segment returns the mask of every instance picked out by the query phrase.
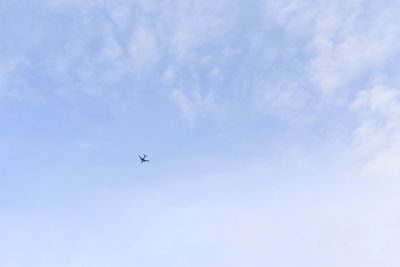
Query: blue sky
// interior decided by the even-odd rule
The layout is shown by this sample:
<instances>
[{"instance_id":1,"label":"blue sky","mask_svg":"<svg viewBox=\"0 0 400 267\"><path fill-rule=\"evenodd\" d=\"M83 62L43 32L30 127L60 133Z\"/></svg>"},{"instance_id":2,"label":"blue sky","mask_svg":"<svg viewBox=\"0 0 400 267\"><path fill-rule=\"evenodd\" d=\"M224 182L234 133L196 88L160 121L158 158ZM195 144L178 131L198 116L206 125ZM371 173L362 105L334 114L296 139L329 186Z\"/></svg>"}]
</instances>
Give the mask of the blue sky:
<instances>
[{"instance_id":1,"label":"blue sky","mask_svg":"<svg viewBox=\"0 0 400 267\"><path fill-rule=\"evenodd\" d=\"M399 265L400 223L398 208L400 184L400 100L399 81L400 30L396 2L359 0L319 1L257 0L245 1L169 1L36 0L32 1L7 1L0 4L0 168L0 266L11 267L36 266L84 267L123 266L296 267L300 266L363 267ZM152 161L142 165L138 162L137 153L147 153Z\"/></svg>"}]
</instances>

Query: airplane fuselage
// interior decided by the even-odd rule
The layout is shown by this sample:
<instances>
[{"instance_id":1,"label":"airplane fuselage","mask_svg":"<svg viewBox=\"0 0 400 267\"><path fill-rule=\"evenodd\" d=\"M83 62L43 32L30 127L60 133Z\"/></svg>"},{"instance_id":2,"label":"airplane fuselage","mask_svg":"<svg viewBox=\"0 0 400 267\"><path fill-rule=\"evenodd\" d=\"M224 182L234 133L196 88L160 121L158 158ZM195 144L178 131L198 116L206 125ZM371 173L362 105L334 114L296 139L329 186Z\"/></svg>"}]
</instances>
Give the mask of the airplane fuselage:
<instances>
[{"instance_id":1,"label":"airplane fuselage","mask_svg":"<svg viewBox=\"0 0 400 267\"><path fill-rule=\"evenodd\" d=\"M146 160L147 155L143 154L143 156L138 155L141 161L141 163L150 161L147 159Z\"/></svg>"}]
</instances>

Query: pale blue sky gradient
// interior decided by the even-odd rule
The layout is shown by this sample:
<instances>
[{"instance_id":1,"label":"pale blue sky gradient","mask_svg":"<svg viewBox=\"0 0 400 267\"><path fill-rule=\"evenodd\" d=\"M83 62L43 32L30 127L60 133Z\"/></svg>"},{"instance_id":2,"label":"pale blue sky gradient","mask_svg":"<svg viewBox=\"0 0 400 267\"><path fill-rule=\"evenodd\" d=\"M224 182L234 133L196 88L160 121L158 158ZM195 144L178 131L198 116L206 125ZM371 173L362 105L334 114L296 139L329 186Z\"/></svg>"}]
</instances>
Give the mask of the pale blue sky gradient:
<instances>
[{"instance_id":1,"label":"pale blue sky gradient","mask_svg":"<svg viewBox=\"0 0 400 267\"><path fill-rule=\"evenodd\" d=\"M0 4L0 252L0 267L56 266L65 267L141 266L272 267L351 267L400 266L400 220L398 204L400 200L400 103L399 78L400 32L397 2L360 0L326 1L253 0L249 1L201 0L195 1L38 0L34 1L6 1ZM151 162L139 164L138 153L149 154Z\"/></svg>"}]
</instances>

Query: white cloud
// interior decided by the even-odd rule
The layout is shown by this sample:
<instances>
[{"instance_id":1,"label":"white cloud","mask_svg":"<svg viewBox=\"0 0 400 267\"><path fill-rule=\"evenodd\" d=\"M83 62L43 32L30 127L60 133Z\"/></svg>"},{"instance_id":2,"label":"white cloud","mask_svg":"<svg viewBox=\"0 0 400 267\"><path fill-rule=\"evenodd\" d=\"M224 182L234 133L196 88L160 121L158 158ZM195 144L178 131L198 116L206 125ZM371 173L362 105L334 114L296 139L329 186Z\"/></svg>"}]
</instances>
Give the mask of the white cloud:
<instances>
[{"instance_id":1,"label":"white cloud","mask_svg":"<svg viewBox=\"0 0 400 267\"><path fill-rule=\"evenodd\" d=\"M355 140L357 147L364 155L367 161L365 169L368 174L381 175L400 176L400 91L381 84L377 84L366 90L360 92L356 100L352 103L351 108L360 118L360 123L355 132Z\"/></svg>"},{"instance_id":2,"label":"white cloud","mask_svg":"<svg viewBox=\"0 0 400 267\"><path fill-rule=\"evenodd\" d=\"M132 7L128 4L127 3L119 5L117 4L113 5L109 2L109 13L111 18L117 25L119 29L121 29L126 30L127 28L132 26L130 22L133 15Z\"/></svg>"},{"instance_id":3,"label":"white cloud","mask_svg":"<svg viewBox=\"0 0 400 267\"><path fill-rule=\"evenodd\" d=\"M400 148L400 103L398 85L398 66L396 59L400 53L400 34L397 11L399 6L398 2L353 0L349 1L324 2L318 1L281 1L265 0L268 18L277 24L283 29L288 41L305 52L302 62L304 67L307 71L305 75L310 87L291 88L286 91L274 89L265 90L265 94L260 95L259 102L267 106L290 103L295 96L306 96L304 107L309 107L313 104L307 100L319 99L317 105L322 111L330 109L351 106L350 113L343 117L342 122L346 127L346 135L352 131L350 124L354 119L358 120L354 135L354 142L358 154L351 159L361 159L364 164L364 171L370 175L393 176L399 176ZM301 77L295 77L286 80L293 84L307 84ZM369 89L357 92L366 87L365 84L372 84ZM356 101L351 100L353 95L358 95ZM379 82L382 76L386 78L384 82ZM314 95L309 89L314 89Z\"/></svg>"},{"instance_id":4,"label":"white cloud","mask_svg":"<svg viewBox=\"0 0 400 267\"><path fill-rule=\"evenodd\" d=\"M190 90L186 84L199 84L199 77L203 72L208 73L207 80L216 80L222 77L220 67L215 61L206 65L202 63L202 59L217 52L213 48L220 49L226 46L226 37L233 28L233 14L236 10L231 2L225 0L216 2L205 0L189 4L185 1L131 1L127 2L117 1L108 2L98 1L51 1L51 8L73 18L81 24L81 28L71 28L66 34L68 41L57 56L49 60L52 64L49 69L53 76L64 85L74 84L66 87L78 87L87 94L94 95L102 94L111 91L106 89L124 78L145 81L151 76L151 82L159 82L163 83L174 102L178 104L181 110L185 110L184 115L192 124L199 114L208 114L212 103L216 105L211 95L215 95L214 88L209 86L210 96L199 96L197 89ZM186 87L185 94L178 94L174 88ZM118 95L118 90L113 89L114 93Z\"/></svg>"},{"instance_id":5,"label":"white cloud","mask_svg":"<svg viewBox=\"0 0 400 267\"><path fill-rule=\"evenodd\" d=\"M173 67L172 66L168 66L166 70L164 72L162 78L162 80L165 84L169 85L173 83L176 79L176 75Z\"/></svg>"},{"instance_id":6,"label":"white cloud","mask_svg":"<svg viewBox=\"0 0 400 267\"><path fill-rule=\"evenodd\" d=\"M84 1L73 1L55 0L49 2L52 9L71 18L81 26L69 28L65 31L66 45L51 55L49 70L59 83L69 88L78 88L91 95L112 91L106 90L125 78L150 80L163 83L175 103L192 102L190 95L196 95L196 89L191 90L189 84L200 84L215 95L225 95L227 103L240 94L252 99L245 99L257 106L278 113L285 109L300 110L312 104L309 100L319 98L314 95L325 94L336 102L340 101L334 93L342 89L349 89L349 85L363 75L374 76L369 71L384 71L387 63L399 52L400 33L396 21L396 4L384 5L380 2L361 1L357 0L333 2L307 1L284 1L268 0L252 3L250 7L258 7L260 3L264 4L266 17L260 18L241 13L238 2L201 0L191 4L184 1L112 1L106 2L98 0ZM192 122L200 113L209 114L208 108L195 108L196 112L185 112ZM178 96L174 88L185 88L185 97ZM180 110L191 110L183 107L190 105L179 104ZM259 89L258 81L265 85L263 90ZM245 84L256 85L257 88L248 88ZM113 89L114 94L118 96L118 89ZM247 25L254 26L255 30L249 29ZM221 105L214 99L214 106Z\"/></svg>"},{"instance_id":7,"label":"white cloud","mask_svg":"<svg viewBox=\"0 0 400 267\"><path fill-rule=\"evenodd\" d=\"M219 111L216 104L214 95L210 92L204 95L201 94L199 90L195 90L186 94L182 89L174 89L170 94L170 98L174 101L179 108L183 117L188 121L191 126L197 117L204 114L211 113L215 114Z\"/></svg>"},{"instance_id":8,"label":"white cloud","mask_svg":"<svg viewBox=\"0 0 400 267\"><path fill-rule=\"evenodd\" d=\"M94 144L90 142L84 141L78 141L76 145L79 150L82 151L86 151L91 150L94 146Z\"/></svg>"},{"instance_id":9,"label":"white cloud","mask_svg":"<svg viewBox=\"0 0 400 267\"><path fill-rule=\"evenodd\" d=\"M309 79L321 93L331 93L345 86L370 70L378 70L385 67L385 63L391 60L393 56L399 53L400 31L397 25L397 12L398 4L394 2L353 0L349 1L324 2L318 1L280 1L266 0L267 14L273 18L284 27L288 34L292 36L297 40L305 40L306 48L310 56L308 64L309 72Z\"/></svg>"},{"instance_id":10,"label":"white cloud","mask_svg":"<svg viewBox=\"0 0 400 267\"><path fill-rule=\"evenodd\" d=\"M256 92L258 96L256 100L256 104L262 109L266 109L274 111L280 110L297 110L303 108L307 104L309 96L308 96L306 91L297 84L293 82L289 81L281 81L276 84L261 83L260 85L257 85Z\"/></svg>"},{"instance_id":11,"label":"white cloud","mask_svg":"<svg viewBox=\"0 0 400 267\"><path fill-rule=\"evenodd\" d=\"M206 0L202 1L197 1L189 5L184 1L178 2L171 8L164 12L166 21L169 25L170 34L171 34L169 45L171 54L176 58L177 62L182 63L197 59L199 51L202 47L209 45L218 45L218 42L223 42L226 36L233 28L232 17L235 17L235 3L227 1L213 1ZM172 18L169 16L174 15Z\"/></svg>"},{"instance_id":12,"label":"white cloud","mask_svg":"<svg viewBox=\"0 0 400 267\"><path fill-rule=\"evenodd\" d=\"M139 72L149 70L157 63L160 57L160 48L157 43L156 37L152 30L147 29L144 25L139 25L136 29L130 42L129 47L129 52L132 59L135 70Z\"/></svg>"},{"instance_id":13,"label":"white cloud","mask_svg":"<svg viewBox=\"0 0 400 267\"><path fill-rule=\"evenodd\" d=\"M398 21L394 18L394 14L384 6L377 6L376 11L372 14L362 14L366 12L363 5L356 5L346 12L340 7L322 9L320 15L316 21L317 26L314 35L311 49L315 50L315 56L311 63L311 80L320 88L324 91L330 91L338 88L357 78L362 74L369 70L375 70L383 67L386 62L399 52L400 32L396 26Z\"/></svg>"},{"instance_id":14,"label":"white cloud","mask_svg":"<svg viewBox=\"0 0 400 267\"><path fill-rule=\"evenodd\" d=\"M268 18L271 18L280 24L284 26L285 30L297 36L301 36L308 35L311 27L315 18L318 13L319 6L318 1L308 0L310 1L295 1L285 0L281 1L277 0L265 0L263 4Z\"/></svg>"},{"instance_id":15,"label":"white cloud","mask_svg":"<svg viewBox=\"0 0 400 267\"><path fill-rule=\"evenodd\" d=\"M23 73L25 69L30 68L32 65L30 61L23 56L14 56L4 60L0 65L0 98L7 98L15 100L22 103L37 104L43 103L43 98L40 91L36 88L32 87L27 80L28 79L19 73Z\"/></svg>"}]
</instances>

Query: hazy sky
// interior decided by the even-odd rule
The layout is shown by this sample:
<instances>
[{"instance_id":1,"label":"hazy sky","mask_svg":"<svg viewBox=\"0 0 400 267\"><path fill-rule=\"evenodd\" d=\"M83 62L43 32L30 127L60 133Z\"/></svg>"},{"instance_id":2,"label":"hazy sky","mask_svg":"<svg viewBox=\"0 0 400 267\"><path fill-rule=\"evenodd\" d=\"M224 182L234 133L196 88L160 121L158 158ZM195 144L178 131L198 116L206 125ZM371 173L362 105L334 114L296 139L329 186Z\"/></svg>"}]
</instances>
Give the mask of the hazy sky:
<instances>
[{"instance_id":1,"label":"hazy sky","mask_svg":"<svg viewBox=\"0 0 400 267\"><path fill-rule=\"evenodd\" d=\"M0 2L0 267L161 267L400 267L400 159L400 2L385 0L338 0L334 1L290 0L158 0L10 0ZM139 164L138 153L149 154L151 162Z\"/></svg>"}]
</instances>

